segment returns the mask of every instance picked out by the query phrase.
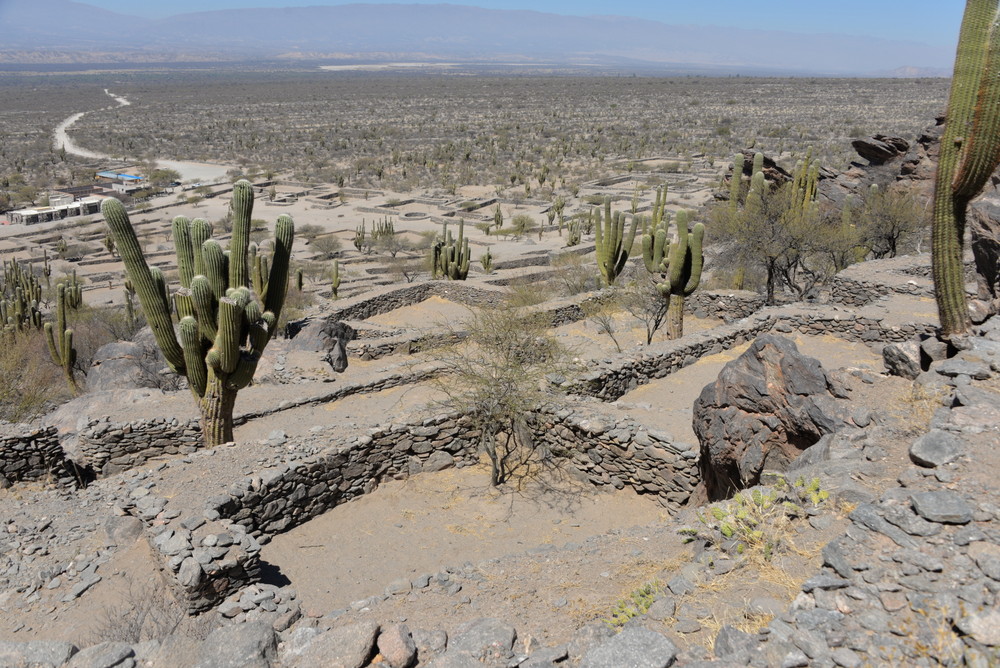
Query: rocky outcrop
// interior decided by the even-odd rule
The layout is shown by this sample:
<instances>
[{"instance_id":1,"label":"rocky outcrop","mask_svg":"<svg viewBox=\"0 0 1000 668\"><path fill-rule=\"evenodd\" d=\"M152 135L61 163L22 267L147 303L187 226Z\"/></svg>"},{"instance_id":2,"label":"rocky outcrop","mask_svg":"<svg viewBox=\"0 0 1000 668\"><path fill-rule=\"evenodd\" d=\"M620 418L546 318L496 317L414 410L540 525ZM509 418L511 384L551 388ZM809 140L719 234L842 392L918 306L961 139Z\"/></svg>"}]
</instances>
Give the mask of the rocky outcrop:
<instances>
[{"instance_id":1,"label":"rocky outcrop","mask_svg":"<svg viewBox=\"0 0 1000 668\"><path fill-rule=\"evenodd\" d=\"M150 329L146 327L139 331L131 341L117 341L106 344L96 351L87 374L86 381L88 392L97 392L113 390L128 390L144 388L157 388L167 390L180 389L185 379L170 371Z\"/></svg>"},{"instance_id":2,"label":"rocky outcrop","mask_svg":"<svg viewBox=\"0 0 1000 668\"><path fill-rule=\"evenodd\" d=\"M700 467L705 495L712 500L725 498L737 490L757 484L763 470L785 470L791 461L826 434L834 432L845 425L844 412L836 398L844 398L844 392L824 371L817 360L800 354L791 340L768 334L759 337L742 356L726 365L715 382L706 386L694 404L693 427L701 445Z\"/></svg>"},{"instance_id":3,"label":"rocky outcrop","mask_svg":"<svg viewBox=\"0 0 1000 668\"><path fill-rule=\"evenodd\" d=\"M900 158L908 151L910 144L904 139L897 137L893 137L877 134L869 138L853 140L852 145L859 155L873 165L881 165Z\"/></svg>"},{"instance_id":4,"label":"rocky outcrop","mask_svg":"<svg viewBox=\"0 0 1000 668\"><path fill-rule=\"evenodd\" d=\"M971 208L971 214L968 219L971 237L971 245L976 268L977 286L977 301L982 304L972 304L983 316L1000 313L1000 199L995 188L1000 179L994 175L994 186L987 195L979 199ZM974 321L982 321L985 317L974 317Z\"/></svg>"}]
</instances>

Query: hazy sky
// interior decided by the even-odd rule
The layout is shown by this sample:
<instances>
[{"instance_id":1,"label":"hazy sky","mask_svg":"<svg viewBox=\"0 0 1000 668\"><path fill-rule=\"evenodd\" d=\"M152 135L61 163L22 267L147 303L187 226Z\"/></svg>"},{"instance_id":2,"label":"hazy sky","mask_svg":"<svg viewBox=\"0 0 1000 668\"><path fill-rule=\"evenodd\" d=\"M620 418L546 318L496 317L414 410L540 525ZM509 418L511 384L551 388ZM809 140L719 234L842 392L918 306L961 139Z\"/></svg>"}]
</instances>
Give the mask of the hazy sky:
<instances>
[{"instance_id":1,"label":"hazy sky","mask_svg":"<svg viewBox=\"0 0 1000 668\"><path fill-rule=\"evenodd\" d=\"M957 41L958 28L965 3L960 0L838 0L834 2L816 2L809 0L769 0L761 3L744 0L715 0L711 3L692 0L549 0L471 0L450 3L498 9L533 9L539 11L581 16L608 14L646 18L674 24L717 25L811 33L828 32L922 42L934 45L951 45ZM276 7L349 4L330 0L172 0L168 2L144 0L77 0L124 14L151 17L159 17L189 12L246 7ZM387 4L389 0L368 0L369 3Z\"/></svg>"}]
</instances>

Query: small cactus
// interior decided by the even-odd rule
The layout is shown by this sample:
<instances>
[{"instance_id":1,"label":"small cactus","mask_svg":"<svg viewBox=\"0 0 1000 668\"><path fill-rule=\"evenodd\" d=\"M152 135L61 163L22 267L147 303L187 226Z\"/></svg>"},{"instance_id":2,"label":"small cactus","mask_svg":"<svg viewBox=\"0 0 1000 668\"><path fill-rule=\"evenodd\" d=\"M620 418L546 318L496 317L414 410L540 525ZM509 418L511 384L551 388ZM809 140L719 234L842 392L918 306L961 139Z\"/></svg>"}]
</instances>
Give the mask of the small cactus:
<instances>
[{"instance_id":1,"label":"small cactus","mask_svg":"<svg viewBox=\"0 0 1000 668\"><path fill-rule=\"evenodd\" d=\"M614 284L618 276L622 272L630 254L639 220L634 214L626 234L626 227L625 214L611 211L611 197L606 197L604 202L605 214L603 223L596 224L596 235L595 242L598 266L604 284L609 286Z\"/></svg>"},{"instance_id":2,"label":"small cactus","mask_svg":"<svg viewBox=\"0 0 1000 668\"><path fill-rule=\"evenodd\" d=\"M341 284L341 279L338 260L334 260L331 272L331 280L332 296L333 300L339 299L338 291Z\"/></svg>"},{"instance_id":3,"label":"small cactus","mask_svg":"<svg viewBox=\"0 0 1000 668\"><path fill-rule=\"evenodd\" d=\"M493 257L490 251L490 248L488 247L485 253L480 256L480 263L485 273L488 274L492 273L493 261Z\"/></svg>"}]
</instances>

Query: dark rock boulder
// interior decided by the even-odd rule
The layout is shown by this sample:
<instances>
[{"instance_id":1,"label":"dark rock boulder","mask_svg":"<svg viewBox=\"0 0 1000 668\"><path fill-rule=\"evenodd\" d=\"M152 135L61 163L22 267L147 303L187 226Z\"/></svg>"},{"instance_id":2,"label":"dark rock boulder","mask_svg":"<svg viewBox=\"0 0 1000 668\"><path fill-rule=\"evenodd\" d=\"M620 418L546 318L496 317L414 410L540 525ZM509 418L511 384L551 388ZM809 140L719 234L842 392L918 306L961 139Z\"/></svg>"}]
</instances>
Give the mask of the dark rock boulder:
<instances>
[{"instance_id":1,"label":"dark rock boulder","mask_svg":"<svg viewBox=\"0 0 1000 668\"><path fill-rule=\"evenodd\" d=\"M1000 197L995 189L1000 182L1000 178L994 176L993 189L974 203L967 219L969 224L972 250L976 268L978 301L982 303L983 314L988 316L1000 313ZM974 317L974 321L984 319Z\"/></svg>"},{"instance_id":2,"label":"dark rock boulder","mask_svg":"<svg viewBox=\"0 0 1000 668\"><path fill-rule=\"evenodd\" d=\"M89 392L151 388L170 390L180 389L187 381L170 371L150 329L146 326L134 336L132 341L118 341L106 344L96 351L87 374L86 383Z\"/></svg>"},{"instance_id":3,"label":"dark rock boulder","mask_svg":"<svg viewBox=\"0 0 1000 668\"><path fill-rule=\"evenodd\" d=\"M860 156L873 165L881 165L900 158L906 154L910 146L909 142L901 138L877 134L869 138L852 140L852 146Z\"/></svg>"},{"instance_id":4,"label":"dark rock boulder","mask_svg":"<svg viewBox=\"0 0 1000 668\"><path fill-rule=\"evenodd\" d=\"M917 378L923 370L921 362L921 351L920 346L915 340L896 343L891 343L884 346L882 352L884 364L889 374L912 380Z\"/></svg>"},{"instance_id":5,"label":"dark rock boulder","mask_svg":"<svg viewBox=\"0 0 1000 668\"><path fill-rule=\"evenodd\" d=\"M742 356L726 365L715 382L706 386L693 405L693 427L701 445L700 467L703 480L703 494L710 500L725 498L737 490L757 484L763 470L786 470L791 461L826 434L834 432L846 425L848 410L838 399L844 397L843 391L825 372L817 360L801 354L791 340L767 334L758 338Z\"/></svg>"}]
</instances>

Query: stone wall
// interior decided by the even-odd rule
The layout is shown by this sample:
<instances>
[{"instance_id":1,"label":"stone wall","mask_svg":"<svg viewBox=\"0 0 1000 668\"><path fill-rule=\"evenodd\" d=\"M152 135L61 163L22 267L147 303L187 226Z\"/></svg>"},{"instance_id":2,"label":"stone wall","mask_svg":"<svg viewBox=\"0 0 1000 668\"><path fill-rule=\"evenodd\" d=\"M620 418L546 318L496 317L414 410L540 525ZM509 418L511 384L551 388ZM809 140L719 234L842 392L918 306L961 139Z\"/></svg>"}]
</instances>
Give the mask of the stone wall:
<instances>
[{"instance_id":1,"label":"stone wall","mask_svg":"<svg viewBox=\"0 0 1000 668\"><path fill-rule=\"evenodd\" d=\"M135 421L122 424L110 422L108 418L92 419L78 432L77 447L79 464L89 468L99 475L109 475L141 465L153 457L165 454L177 454L194 452L201 444L200 426L197 420L182 422L175 419L155 418Z\"/></svg>"},{"instance_id":2,"label":"stone wall","mask_svg":"<svg viewBox=\"0 0 1000 668\"><path fill-rule=\"evenodd\" d=\"M176 419L155 418L115 424L106 418L92 420L78 433L74 456L78 465L91 469L96 475L109 475L138 466L157 456L193 452L202 446L199 419L184 421ZM330 392L281 402L267 410L242 412L234 417L234 424L238 425L277 412L297 407L327 403L355 394L378 392L395 387L415 383L430 377L435 373L433 367L412 373L393 373L366 383L342 384ZM0 439L0 459L6 450Z\"/></svg>"},{"instance_id":3,"label":"stone wall","mask_svg":"<svg viewBox=\"0 0 1000 668\"><path fill-rule=\"evenodd\" d=\"M467 464L478 459L478 432L466 416L441 415L415 423L379 428L348 443L337 444L315 457L264 472L235 484L228 494L213 498L206 516L218 516L238 523L262 543L274 535L306 521L354 497L368 493L384 480L405 478L422 471ZM530 426L537 444L544 444L553 458L563 460L583 478L596 485L630 486L640 493L654 494L665 507L674 508L685 503L697 480L697 446L674 443L669 434L654 431L627 420L614 421L595 409L566 410L551 414L543 414Z\"/></svg>"},{"instance_id":4,"label":"stone wall","mask_svg":"<svg viewBox=\"0 0 1000 668\"><path fill-rule=\"evenodd\" d=\"M754 292L740 290L718 291L709 291L699 290L685 298L685 311L693 314L700 318L713 317L721 319L727 322L746 318L763 308L765 304L765 298Z\"/></svg>"},{"instance_id":5,"label":"stone wall","mask_svg":"<svg viewBox=\"0 0 1000 668\"><path fill-rule=\"evenodd\" d=\"M937 329L936 324L929 322L911 322L886 326L881 319L847 314L810 313L787 315L778 318L774 330L780 333L795 331L811 335L831 335L851 341L858 341L867 343L882 342L899 342L917 339L921 335L932 335Z\"/></svg>"},{"instance_id":6,"label":"stone wall","mask_svg":"<svg viewBox=\"0 0 1000 668\"><path fill-rule=\"evenodd\" d=\"M72 467L68 465L55 427L42 427L0 422L0 473L0 488L6 488L17 482L44 480L66 481L72 479Z\"/></svg>"},{"instance_id":7,"label":"stone wall","mask_svg":"<svg viewBox=\"0 0 1000 668\"><path fill-rule=\"evenodd\" d=\"M832 335L852 341L869 342L896 342L914 339L923 334L932 334L937 326L930 322L915 322L887 325L879 318L859 316L849 312L837 313L826 307L767 307L749 318L684 337L678 340L661 342L646 347L641 355L619 354L597 362L596 368L581 378L571 389L574 393L592 396L605 401L614 401L638 386L667 375L696 362L703 357L721 352L750 340L762 333L774 330L780 333L800 332L811 335Z\"/></svg>"},{"instance_id":8,"label":"stone wall","mask_svg":"<svg viewBox=\"0 0 1000 668\"><path fill-rule=\"evenodd\" d=\"M412 284L401 288L393 286L372 295L368 292L365 297L353 298L332 311L331 317L342 320L364 320L373 316L418 303L431 297L436 296L458 302L470 306L489 307L498 305L506 295L498 290L472 286L460 281L428 281Z\"/></svg>"},{"instance_id":9,"label":"stone wall","mask_svg":"<svg viewBox=\"0 0 1000 668\"><path fill-rule=\"evenodd\" d=\"M260 546L275 535L307 521L355 497L369 493L383 481L454 466L467 466L479 458L478 433L467 416L439 415L416 423L392 425L332 446L316 456L264 471L234 484L227 493L207 498L202 516L182 517L170 510L167 499L150 494L144 487L134 490L122 507L144 522L147 537L170 584L191 614L206 610L261 577ZM537 444L546 451L550 460L584 482L600 486L631 487L639 493L654 495L663 506L674 510L686 502L697 481L697 447L674 442L670 435L652 430L632 421L607 416L597 405L540 415L530 426Z\"/></svg>"},{"instance_id":10,"label":"stone wall","mask_svg":"<svg viewBox=\"0 0 1000 668\"><path fill-rule=\"evenodd\" d=\"M732 324L720 326L709 331L686 335L681 339L656 343L644 348L641 355L629 354L620 354L597 363L597 368L582 377L572 388L572 392L596 397L605 401L614 401L639 385L644 384L655 378L660 378L696 362L702 357L718 353L745 342L762 333L770 330L775 321L773 316L759 314Z\"/></svg>"}]
</instances>

